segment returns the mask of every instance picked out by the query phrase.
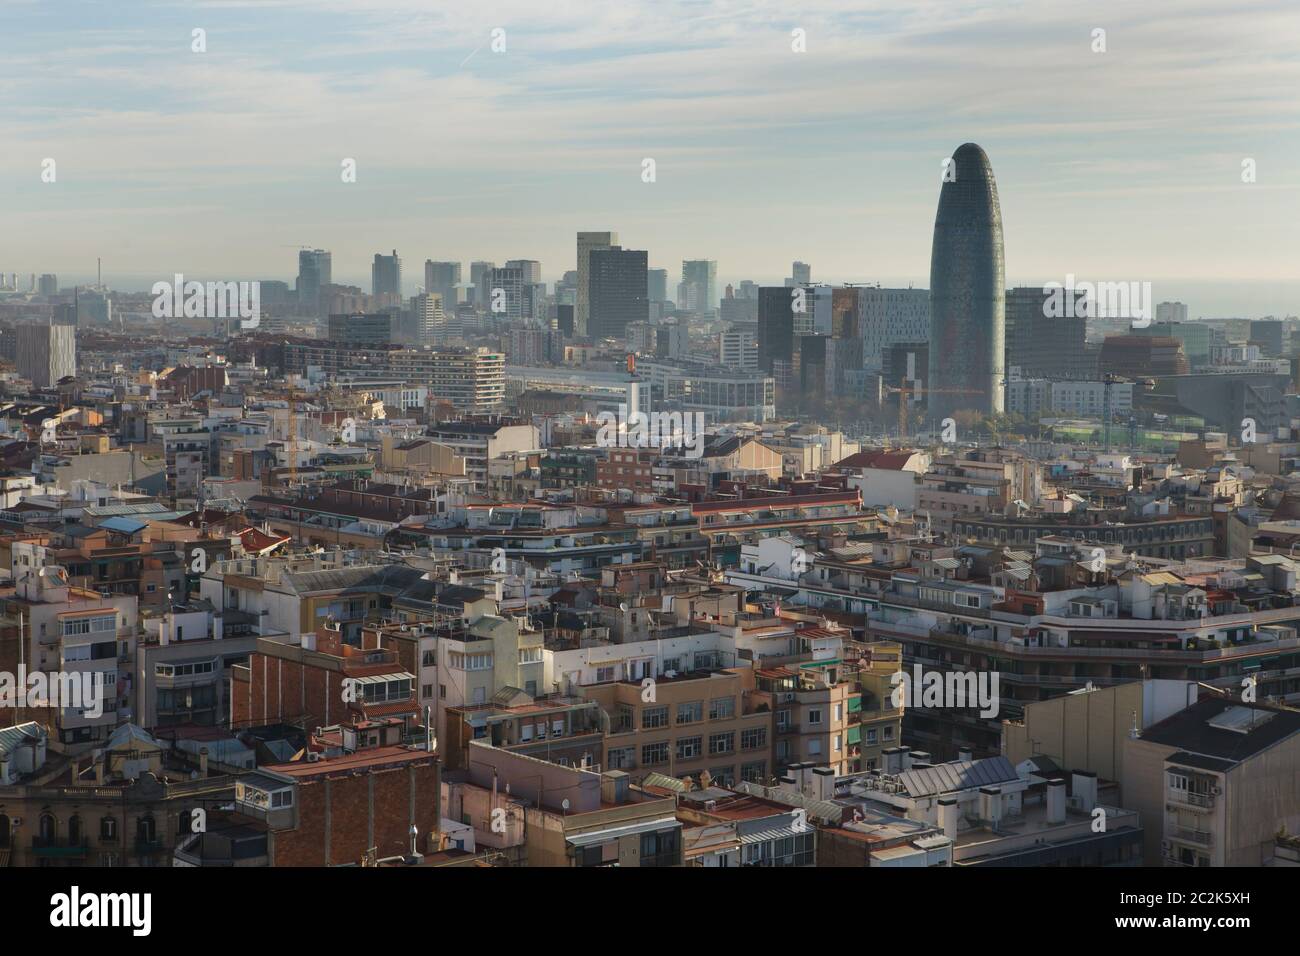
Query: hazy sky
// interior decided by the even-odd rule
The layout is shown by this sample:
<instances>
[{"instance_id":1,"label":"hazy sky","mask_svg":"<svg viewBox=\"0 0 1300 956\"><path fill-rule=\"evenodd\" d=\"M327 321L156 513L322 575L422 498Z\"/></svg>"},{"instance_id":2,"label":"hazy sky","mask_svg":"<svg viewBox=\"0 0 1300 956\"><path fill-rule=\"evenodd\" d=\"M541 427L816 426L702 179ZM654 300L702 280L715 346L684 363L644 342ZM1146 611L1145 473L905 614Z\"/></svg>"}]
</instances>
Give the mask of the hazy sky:
<instances>
[{"instance_id":1,"label":"hazy sky","mask_svg":"<svg viewBox=\"0 0 1300 956\"><path fill-rule=\"evenodd\" d=\"M1300 311L1300 5L1294 0L1187 2L840 2L643 0L486 2L419 0L244 0L193 2L0 0L0 270L88 277L102 255L107 279L122 289L181 271L198 278L292 278L300 244L332 249L336 280L368 285L372 254L398 249L410 295L427 259L540 259L547 280L574 266L574 231L613 229L676 278L683 258L717 258L720 280L780 280L794 258L812 263L814 279L926 283L942 160L968 139L987 149L1000 187L1009 284L1057 279L1154 280L1156 298L1184 298L1194 315ZM191 52L193 28L206 29L207 53ZM341 182L343 159L357 160L357 182ZM56 160L57 182L41 182L41 161ZM1245 158L1256 161L1257 182L1241 182ZM657 182L642 182L644 158L655 159ZM492 52L492 29L505 29L505 52ZM791 50L794 29L806 31L806 53ZM1105 29L1106 53L1092 51L1096 28Z\"/></svg>"}]
</instances>

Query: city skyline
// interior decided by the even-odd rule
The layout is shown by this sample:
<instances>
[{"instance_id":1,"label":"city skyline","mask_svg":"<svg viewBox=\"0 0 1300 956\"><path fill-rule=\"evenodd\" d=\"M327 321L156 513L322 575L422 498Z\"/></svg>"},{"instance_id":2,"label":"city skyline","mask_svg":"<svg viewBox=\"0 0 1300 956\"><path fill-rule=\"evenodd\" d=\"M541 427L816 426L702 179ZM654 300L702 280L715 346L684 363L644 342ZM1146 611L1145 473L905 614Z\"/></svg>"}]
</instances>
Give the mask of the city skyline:
<instances>
[{"instance_id":1,"label":"city skyline","mask_svg":"<svg viewBox=\"0 0 1300 956\"><path fill-rule=\"evenodd\" d=\"M262 278L298 244L331 249L341 282L364 278L375 251L397 249L410 261L530 256L541 261L547 282L573 267L573 234L607 228L674 274L683 259L718 259L720 288L742 278L779 281L796 259L812 264L814 281L925 282L934 192L952 144L976 140L997 160L1007 234L1007 284L1039 284L1068 274L1207 283L1205 315L1293 314L1297 288L1287 252L1299 234L1300 174L1294 167L1296 64L1280 61L1298 16L1282 4L1254 3L1229 16L1194 5L1171 31L1167 5L1068 4L1048 12L956 3L899 13L884 7L819 3L796 16L773 4L656 7L642 15L633 41L622 12L539 12L508 2L482 18L403 2L344 4L156 4L122 12L79 3L80 29L72 31L35 3L0 12L0 42L14 79L0 98L10 117L11 148L0 161L0 198L11 217L0 260L6 270L88 274L96 254L111 259L110 276L200 274ZM437 123L415 123L433 96L444 114ZM305 42L290 50L275 41L291 26ZM40 181L44 158L57 160L57 181ZM341 182L340 163L356 160L356 182ZM205 29L206 53L191 52L194 28ZM1236 294L1261 298L1258 307L1231 308ZM128 67L143 55L158 67L145 75ZM1256 182L1241 182L1245 159L1256 161ZM1093 30L1106 29L1106 52L1094 52ZM805 30L806 52L793 51L793 30ZM643 182L644 159L655 159L655 181ZM505 29L503 52L492 52L495 28ZM1014 63L1001 62L1008 42L1021 51ZM472 136L451 131L473 117Z\"/></svg>"}]
</instances>

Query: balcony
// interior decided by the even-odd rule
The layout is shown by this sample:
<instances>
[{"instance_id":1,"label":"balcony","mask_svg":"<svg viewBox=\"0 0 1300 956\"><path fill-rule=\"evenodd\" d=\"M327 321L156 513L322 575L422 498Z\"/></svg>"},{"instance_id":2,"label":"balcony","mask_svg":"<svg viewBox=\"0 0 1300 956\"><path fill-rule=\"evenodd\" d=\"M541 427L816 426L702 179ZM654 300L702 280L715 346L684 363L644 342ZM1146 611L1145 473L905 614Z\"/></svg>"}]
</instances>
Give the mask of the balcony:
<instances>
[{"instance_id":1,"label":"balcony","mask_svg":"<svg viewBox=\"0 0 1300 956\"><path fill-rule=\"evenodd\" d=\"M1168 831L1171 839L1204 847L1212 847L1214 842L1214 834L1208 831L1185 827L1174 826Z\"/></svg>"},{"instance_id":2,"label":"balcony","mask_svg":"<svg viewBox=\"0 0 1300 956\"><path fill-rule=\"evenodd\" d=\"M32 839L32 854L39 858L84 858L88 852L88 840L84 837L73 839L46 837L37 836Z\"/></svg>"},{"instance_id":3,"label":"balcony","mask_svg":"<svg viewBox=\"0 0 1300 956\"><path fill-rule=\"evenodd\" d=\"M1215 808L1216 798L1212 793L1187 790L1166 790L1166 798L1168 803L1183 808L1189 808L1195 811L1206 811Z\"/></svg>"}]
</instances>

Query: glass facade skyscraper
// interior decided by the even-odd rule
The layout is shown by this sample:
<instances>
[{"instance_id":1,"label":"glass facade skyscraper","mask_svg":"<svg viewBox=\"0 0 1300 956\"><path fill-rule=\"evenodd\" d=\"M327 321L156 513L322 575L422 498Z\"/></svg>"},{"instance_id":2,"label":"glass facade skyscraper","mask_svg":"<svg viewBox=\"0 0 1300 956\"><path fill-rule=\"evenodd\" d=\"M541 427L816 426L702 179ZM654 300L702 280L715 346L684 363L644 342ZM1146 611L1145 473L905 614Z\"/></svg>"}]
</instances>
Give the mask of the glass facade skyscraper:
<instances>
[{"instance_id":1,"label":"glass facade skyscraper","mask_svg":"<svg viewBox=\"0 0 1300 956\"><path fill-rule=\"evenodd\" d=\"M986 152L976 144L966 142L953 155L942 184L933 238L931 269L931 315L929 416L940 420L963 408L986 414L1001 413L1004 406L1005 291L1003 235L996 181Z\"/></svg>"}]
</instances>

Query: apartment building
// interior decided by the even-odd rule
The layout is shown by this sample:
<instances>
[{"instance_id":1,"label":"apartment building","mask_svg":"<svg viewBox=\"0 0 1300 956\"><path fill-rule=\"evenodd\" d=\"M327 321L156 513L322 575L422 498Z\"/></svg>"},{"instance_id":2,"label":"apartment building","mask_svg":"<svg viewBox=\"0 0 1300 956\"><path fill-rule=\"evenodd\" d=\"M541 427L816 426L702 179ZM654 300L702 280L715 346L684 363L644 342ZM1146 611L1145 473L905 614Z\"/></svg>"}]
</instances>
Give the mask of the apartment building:
<instances>
[{"instance_id":1,"label":"apartment building","mask_svg":"<svg viewBox=\"0 0 1300 956\"><path fill-rule=\"evenodd\" d=\"M182 841L175 851L174 866L244 866L286 867L372 865L385 858L417 859L442 849L440 768L436 754L416 746L384 745L342 751L333 755L310 751L302 760L263 766L236 779L232 813L220 819L220 826Z\"/></svg>"},{"instance_id":2,"label":"apartment building","mask_svg":"<svg viewBox=\"0 0 1300 956\"><path fill-rule=\"evenodd\" d=\"M376 644L356 645L344 643L337 624L327 619L314 633L305 633L295 643L261 636L247 663L232 666L230 727L241 728L290 723L306 727L343 723L359 727L372 720L393 718L402 723L407 733L416 733L423 720L416 699L415 675L401 668L396 651Z\"/></svg>"},{"instance_id":3,"label":"apartment building","mask_svg":"<svg viewBox=\"0 0 1300 956\"><path fill-rule=\"evenodd\" d=\"M460 411L472 414L483 414L497 411L505 399L505 354L480 347L475 349L402 349L389 353L388 361L392 374L408 382L417 382L428 386L430 402L447 401Z\"/></svg>"},{"instance_id":4,"label":"apartment building","mask_svg":"<svg viewBox=\"0 0 1300 956\"><path fill-rule=\"evenodd\" d=\"M676 867L683 863L682 824L676 817L676 800L671 796L659 796L633 786L627 773L613 769L600 774L574 767L566 767L473 741L470 745L469 780L480 787L505 790L525 805L526 866L607 867Z\"/></svg>"},{"instance_id":5,"label":"apartment building","mask_svg":"<svg viewBox=\"0 0 1300 956\"><path fill-rule=\"evenodd\" d=\"M756 689L753 669L740 661L729 667L719 667L711 654L696 655L694 660L665 661L678 666L651 673L652 661L645 660L627 679L610 672L608 681L581 686L578 692L586 699L598 702L610 719L605 748L607 769L624 771L641 780L650 772L659 772L671 777L699 779L703 775L725 787L742 780L762 781L772 774L772 696Z\"/></svg>"},{"instance_id":6,"label":"apartment building","mask_svg":"<svg viewBox=\"0 0 1300 956\"><path fill-rule=\"evenodd\" d=\"M51 565L18 572L13 596L1 599L7 624L14 628L23 646L20 656L16 643L12 647L12 660L5 660L2 670L17 674L21 665L28 675L38 672L57 679L74 677L82 689L69 700L28 701L21 713L29 720L39 712L61 749L78 753L107 740L119 722L132 719L135 691L132 670L137 640L137 598L133 595L114 595L73 585L63 567Z\"/></svg>"},{"instance_id":7,"label":"apartment building","mask_svg":"<svg viewBox=\"0 0 1300 956\"><path fill-rule=\"evenodd\" d=\"M1178 712L1142 730L1124 742L1121 781L1127 804L1141 811L1147 830L1148 863L1182 867L1271 866L1278 853L1278 834L1300 832L1300 786L1295 769L1300 759L1300 712L1209 693Z\"/></svg>"},{"instance_id":8,"label":"apartment building","mask_svg":"<svg viewBox=\"0 0 1300 956\"><path fill-rule=\"evenodd\" d=\"M194 812L218 805L234 797L234 778L202 772L190 779L188 774L164 774L163 751L158 741L135 725L123 724L88 758L69 758L42 750L25 768L26 773L9 786L0 787L0 863L10 866L83 867L167 866L171 849L190 832ZM0 742L10 735L8 729L0 729Z\"/></svg>"}]
</instances>

